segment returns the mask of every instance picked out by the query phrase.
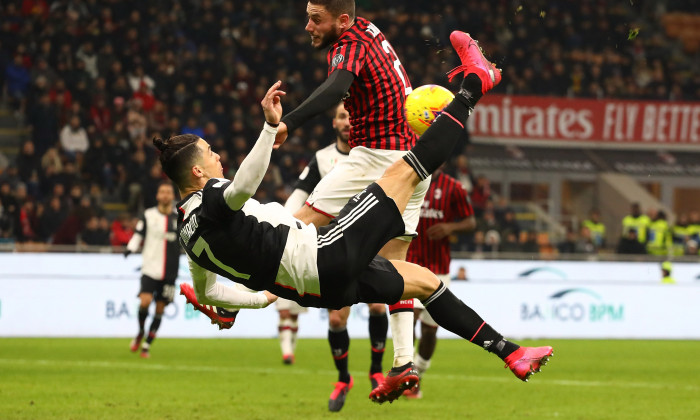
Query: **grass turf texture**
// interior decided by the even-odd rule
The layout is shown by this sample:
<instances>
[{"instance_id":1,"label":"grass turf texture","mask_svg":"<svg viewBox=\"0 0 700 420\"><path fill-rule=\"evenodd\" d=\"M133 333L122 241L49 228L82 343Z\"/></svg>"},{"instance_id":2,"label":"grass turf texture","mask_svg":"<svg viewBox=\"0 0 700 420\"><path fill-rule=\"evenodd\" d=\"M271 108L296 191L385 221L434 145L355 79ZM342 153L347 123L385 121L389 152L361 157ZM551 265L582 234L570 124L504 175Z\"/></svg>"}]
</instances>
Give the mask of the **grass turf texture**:
<instances>
[{"instance_id":1,"label":"grass turf texture","mask_svg":"<svg viewBox=\"0 0 700 420\"><path fill-rule=\"evenodd\" d=\"M699 386L697 356L700 352L700 341L611 341L547 340L556 350L548 365L527 384L517 380L496 357L459 340L439 340L434 363L422 381L424 399L379 405L370 402L368 372L370 347L367 340L351 340L350 367L356 381L341 413L329 413L326 404L336 376L327 342L323 340L300 340L297 351L297 364L290 366L282 365L277 340L244 340L236 339L204 340L158 339L152 347L152 359L145 360L128 351L129 339L27 339L1 338L0 343L0 419L222 419L311 419L315 418L410 419L443 419L456 418L479 419L643 419L700 418ZM390 345L385 354L385 369L389 368L392 351ZM527 345L543 345L544 341L522 341Z\"/></svg>"}]
</instances>

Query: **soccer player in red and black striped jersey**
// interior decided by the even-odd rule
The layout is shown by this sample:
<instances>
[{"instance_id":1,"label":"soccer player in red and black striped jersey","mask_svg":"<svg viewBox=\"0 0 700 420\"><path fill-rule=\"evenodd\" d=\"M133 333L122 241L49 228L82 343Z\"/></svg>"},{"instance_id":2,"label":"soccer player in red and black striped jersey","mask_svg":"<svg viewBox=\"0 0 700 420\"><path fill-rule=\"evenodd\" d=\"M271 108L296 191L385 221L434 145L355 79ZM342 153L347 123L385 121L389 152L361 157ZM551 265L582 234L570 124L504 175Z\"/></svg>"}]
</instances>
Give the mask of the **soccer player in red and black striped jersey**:
<instances>
[{"instance_id":1,"label":"soccer player in red and black striped jersey","mask_svg":"<svg viewBox=\"0 0 700 420\"><path fill-rule=\"evenodd\" d=\"M430 186L424 201L418 226L418 238L412 242L408 252L407 261L423 266L431 271L449 287L450 282L449 271L451 259L449 238L451 234L470 231L474 228L476 223L472 207L465 189L457 180L440 171L433 173ZM419 301L414 300L416 316L421 322L421 335L414 361L419 374L421 375L430 367L430 361L436 346L436 336L438 325ZM403 393L410 398L421 398L420 384Z\"/></svg>"},{"instance_id":2,"label":"soccer player in red and black striped jersey","mask_svg":"<svg viewBox=\"0 0 700 420\"><path fill-rule=\"evenodd\" d=\"M281 120L276 137L276 146L281 145L289 133L314 116L331 108L342 98L350 115L351 128L349 142L352 148L347 159L339 164L317 185L305 204L294 216L301 220L319 226L325 226L335 218L349 199L382 176L384 170L413 147L417 139L406 120L404 112L405 99L412 89L407 75L393 48L377 26L366 19L355 15L355 0L310 0L307 5L308 20L305 30L309 33L312 46L319 50L327 50L328 78L298 107ZM394 348L394 367L408 366L413 360L413 302L407 301L390 305L390 323ZM417 187L403 215L405 226L404 235L389 241L379 254L388 259L405 260L411 238L415 236L421 205L430 180L425 178ZM330 398L339 400L334 405L339 408L352 385L351 376L343 375ZM346 355L349 341L338 338L332 345L334 354Z\"/></svg>"}]
</instances>

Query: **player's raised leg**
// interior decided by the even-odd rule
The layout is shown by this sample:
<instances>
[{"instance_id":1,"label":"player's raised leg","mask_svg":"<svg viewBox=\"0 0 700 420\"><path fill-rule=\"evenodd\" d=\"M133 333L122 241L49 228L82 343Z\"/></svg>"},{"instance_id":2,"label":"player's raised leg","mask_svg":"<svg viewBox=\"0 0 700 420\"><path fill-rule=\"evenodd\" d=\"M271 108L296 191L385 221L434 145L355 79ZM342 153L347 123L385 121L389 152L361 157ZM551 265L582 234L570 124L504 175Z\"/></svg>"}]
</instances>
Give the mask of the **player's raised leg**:
<instances>
[{"instance_id":1,"label":"player's raised leg","mask_svg":"<svg viewBox=\"0 0 700 420\"><path fill-rule=\"evenodd\" d=\"M522 347L507 340L487 323L472 309L459 299L429 270L414 264L394 259L392 263L404 280L404 293L402 298L415 297L421 300L426 309L438 325L485 349L501 358L516 376L526 382L533 373L539 372L541 366L545 365L553 352L551 347L547 346L534 348Z\"/></svg>"},{"instance_id":2,"label":"player's raised leg","mask_svg":"<svg viewBox=\"0 0 700 420\"><path fill-rule=\"evenodd\" d=\"M500 71L491 63L486 60L476 42L467 34L455 31L451 36L451 40L463 64L451 73L452 77L463 71L465 76L455 99L448 105L403 159L391 166L377 182L387 196L393 199L400 212L405 208L412 190L419 181L426 178L446 161L473 108L481 97L501 80ZM483 321L479 315L457 298L428 270L412 264L396 260L392 262L404 279L405 290L402 299L420 297L429 312L438 324L472 342L478 343L504 360L518 378L525 380L542 366L553 352L550 346L532 349L522 348L510 342ZM402 372L392 371L381 386L371 392L370 398L377 402L392 401L417 382L418 373L412 368Z\"/></svg>"}]
</instances>

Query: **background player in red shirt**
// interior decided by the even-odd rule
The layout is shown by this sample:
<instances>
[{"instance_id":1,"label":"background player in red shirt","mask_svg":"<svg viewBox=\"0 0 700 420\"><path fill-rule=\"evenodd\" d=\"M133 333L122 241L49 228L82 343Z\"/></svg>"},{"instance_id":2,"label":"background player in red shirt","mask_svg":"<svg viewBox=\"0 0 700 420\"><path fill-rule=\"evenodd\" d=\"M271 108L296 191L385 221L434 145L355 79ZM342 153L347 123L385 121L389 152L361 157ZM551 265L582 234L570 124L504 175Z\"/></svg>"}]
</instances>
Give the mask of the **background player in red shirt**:
<instances>
[{"instance_id":1,"label":"background player in red shirt","mask_svg":"<svg viewBox=\"0 0 700 420\"><path fill-rule=\"evenodd\" d=\"M350 115L351 128L349 142L351 150L347 159L337 164L329 174L321 180L295 217L306 223L312 223L318 227L327 225L340 211L350 198L381 177L384 171L396 160L402 158L418 139L407 123L404 113L405 99L412 89L406 73L393 48L378 28L367 19L356 17L354 0L310 0L307 5L308 22L305 29L310 34L312 46L319 50L327 49L328 77L302 104L283 118L279 125L275 143L277 148L283 143L289 133L314 116L331 108L342 98ZM403 301L390 306L390 322L394 347L393 368L404 371L412 366L413 348L413 301ZM378 254L388 259L404 260L419 219L420 208L430 180L425 178L417 186L403 214L406 234L388 242ZM337 383L331 398L343 399L334 405L341 407L346 394L352 386L352 378L348 375ZM348 342L339 339L331 343L334 353L343 354L347 352ZM380 383L372 393L386 394L392 391Z\"/></svg>"},{"instance_id":2,"label":"background player in red shirt","mask_svg":"<svg viewBox=\"0 0 700 420\"><path fill-rule=\"evenodd\" d=\"M451 234L473 230L476 224L473 210L466 192L462 185L455 179L439 170L433 174L429 189L425 197L418 226L418 238L412 242L408 252L407 261L426 267L435 274L449 287L450 281L449 271L451 258L449 238ZM416 317L421 320L421 336L414 359L417 370L421 376L430 367L430 360L434 352L436 345L437 324L419 301L414 300ZM404 395L410 398L421 398L420 383L413 388L405 391Z\"/></svg>"}]
</instances>

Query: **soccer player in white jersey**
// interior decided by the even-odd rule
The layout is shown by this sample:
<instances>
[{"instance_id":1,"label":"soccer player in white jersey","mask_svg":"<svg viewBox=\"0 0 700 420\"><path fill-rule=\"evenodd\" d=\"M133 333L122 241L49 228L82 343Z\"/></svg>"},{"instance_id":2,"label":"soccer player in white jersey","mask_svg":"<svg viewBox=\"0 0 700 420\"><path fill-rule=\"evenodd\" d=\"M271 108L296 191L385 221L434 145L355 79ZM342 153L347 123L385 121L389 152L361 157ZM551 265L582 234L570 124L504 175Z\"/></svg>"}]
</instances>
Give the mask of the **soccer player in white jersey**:
<instances>
[{"instance_id":1,"label":"soccer player in white jersey","mask_svg":"<svg viewBox=\"0 0 700 420\"><path fill-rule=\"evenodd\" d=\"M293 192L285 204L285 208L293 214L302 207L321 179L338 163L347 158L350 148L348 143L350 128L349 114L341 101L335 108L332 125L336 134L336 142L316 152L309 164L300 175ZM329 398L329 411L339 411L343 407L346 396L353 385L353 381L348 369L348 359L350 339L347 329L347 322L350 312L350 306L337 310L329 310L329 324L328 339L335 365L338 372L338 379ZM372 389L376 388L384 379L382 364L388 328L385 304L369 303L369 332L371 347L371 362L369 376ZM307 310L293 301L281 298L275 302L280 316L278 331L284 364L294 364L294 353L298 328L298 315Z\"/></svg>"},{"instance_id":2,"label":"soccer player in white jersey","mask_svg":"<svg viewBox=\"0 0 700 420\"><path fill-rule=\"evenodd\" d=\"M266 121L260 136L232 180L223 179L223 169L218 156L205 140L190 134L175 136L166 140L154 139L164 171L179 187L183 199L178 205L179 240L187 254L194 287L181 283L181 292L191 304L221 326L231 328L236 314L221 314L218 309L263 308L281 296L303 305L335 309L361 302L389 303L418 297L437 324L501 358L518 378L526 382L552 355L552 347L522 347L506 339L456 296L429 270L402 260L388 260L376 254L388 241L404 232L405 226L401 215L418 184L429 177L449 156L478 100L501 80L500 71L484 57L476 42L467 33L456 31L449 36L463 64L450 72L451 76L464 74L460 90L410 151L388 168L382 177L352 198L329 225L317 229L298 220L277 203L261 204L252 198L267 169L282 113L280 81L270 88L261 102ZM419 381L413 362L404 365L392 368L381 386L382 392L371 391L370 398L376 402L393 401ZM216 274L263 293L244 291L216 282Z\"/></svg>"},{"instance_id":3,"label":"soccer player in white jersey","mask_svg":"<svg viewBox=\"0 0 700 420\"><path fill-rule=\"evenodd\" d=\"M125 256L138 251L143 243L143 256L141 286L138 296L140 300L138 316L139 332L130 345L131 352L136 352L141 347L140 355L144 358L150 357L150 347L160 326L164 312L166 306L173 301L175 290L175 282L179 268L180 249L177 239L177 214L173 205L175 197L172 182L162 182L159 186L156 197L157 206L145 210L136 227L136 231L126 246ZM150 305L155 298L156 304L155 313L148 332L145 342L141 343L145 334L144 328Z\"/></svg>"}]
</instances>

